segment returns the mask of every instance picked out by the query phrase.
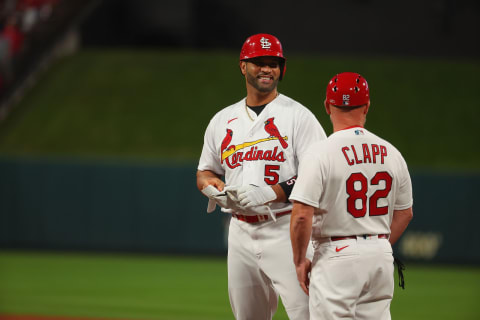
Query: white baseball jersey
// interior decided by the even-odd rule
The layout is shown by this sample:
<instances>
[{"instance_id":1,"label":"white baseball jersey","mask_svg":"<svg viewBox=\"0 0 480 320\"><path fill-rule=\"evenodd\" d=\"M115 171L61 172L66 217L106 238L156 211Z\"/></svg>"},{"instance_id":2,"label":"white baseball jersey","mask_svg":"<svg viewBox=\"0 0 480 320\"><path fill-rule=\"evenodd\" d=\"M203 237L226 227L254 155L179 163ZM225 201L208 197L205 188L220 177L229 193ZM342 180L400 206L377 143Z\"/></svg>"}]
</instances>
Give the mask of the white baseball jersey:
<instances>
[{"instance_id":1,"label":"white baseball jersey","mask_svg":"<svg viewBox=\"0 0 480 320\"><path fill-rule=\"evenodd\" d=\"M213 117L207 128L198 170L209 170L225 176L226 185L237 186L252 184L259 186L273 185L288 180L297 175L298 163L310 145L319 140L327 139L323 129L313 114L306 108L297 102L281 94L264 108L258 117L253 111L246 107L245 99L222 110ZM271 319L277 308L279 294L290 320L306 320L310 318L309 314L308 297L301 289L298 283L294 267L289 233L290 215L286 214L281 216L275 221L268 219L258 223L250 223L232 218L229 227L228 254L228 288L230 301L235 318L240 320L253 319ZM291 210L291 203L272 203L271 208L274 213L287 212ZM313 256L313 251L309 246L308 256Z\"/></svg>"},{"instance_id":2,"label":"white baseball jersey","mask_svg":"<svg viewBox=\"0 0 480 320\"><path fill-rule=\"evenodd\" d=\"M226 185L237 186L252 184L258 186L274 185L287 180L297 175L299 159L313 142L326 139L325 132L314 115L305 107L287 96L281 94L268 104L258 117L253 111L247 108L245 99L220 111L212 118L205 132L204 145L199 163L198 170L208 170L225 176ZM274 213L284 211L291 207L291 203L272 203L271 208Z\"/></svg>"},{"instance_id":3,"label":"white baseball jersey","mask_svg":"<svg viewBox=\"0 0 480 320\"><path fill-rule=\"evenodd\" d=\"M312 237L316 238L370 234L390 234L390 227L393 215L393 210L401 210L410 208L413 202L411 181L406 163L398 150L391 144L361 127L353 127L333 133L327 140L313 144L303 158L299 168L299 174L290 198L314 207L318 209L314 217Z\"/></svg>"}]
</instances>

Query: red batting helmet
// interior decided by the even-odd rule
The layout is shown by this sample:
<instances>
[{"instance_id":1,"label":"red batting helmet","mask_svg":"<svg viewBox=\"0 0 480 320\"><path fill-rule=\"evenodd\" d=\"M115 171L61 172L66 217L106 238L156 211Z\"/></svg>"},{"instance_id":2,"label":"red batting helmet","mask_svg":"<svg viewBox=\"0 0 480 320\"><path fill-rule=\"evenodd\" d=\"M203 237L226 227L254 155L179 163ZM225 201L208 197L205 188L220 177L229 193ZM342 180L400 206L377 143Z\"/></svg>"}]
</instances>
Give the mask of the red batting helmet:
<instances>
[{"instance_id":1,"label":"red batting helmet","mask_svg":"<svg viewBox=\"0 0 480 320\"><path fill-rule=\"evenodd\" d=\"M326 102L335 106L346 106L351 107L360 106L369 103L369 91L368 84L365 78L360 75L361 74L350 72L345 72L336 75L332 78L327 86L326 98Z\"/></svg>"},{"instance_id":2,"label":"red batting helmet","mask_svg":"<svg viewBox=\"0 0 480 320\"><path fill-rule=\"evenodd\" d=\"M282 46L279 40L275 36L268 34L263 33L250 36L244 43L241 50L240 55L240 61L251 59L256 57L269 56L280 58L280 68L281 72L280 79L282 79L284 74L286 70L286 59L283 55L283 51Z\"/></svg>"}]
</instances>

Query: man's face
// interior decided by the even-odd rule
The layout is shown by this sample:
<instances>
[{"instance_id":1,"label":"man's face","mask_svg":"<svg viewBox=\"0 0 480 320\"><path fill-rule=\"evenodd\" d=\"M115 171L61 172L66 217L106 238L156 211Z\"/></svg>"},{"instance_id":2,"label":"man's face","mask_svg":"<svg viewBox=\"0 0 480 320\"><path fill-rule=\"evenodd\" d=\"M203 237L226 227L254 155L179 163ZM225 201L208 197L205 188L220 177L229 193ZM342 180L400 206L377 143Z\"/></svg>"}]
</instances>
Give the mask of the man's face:
<instances>
[{"instance_id":1,"label":"man's face","mask_svg":"<svg viewBox=\"0 0 480 320\"><path fill-rule=\"evenodd\" d=\"M256 89L261 92L271 92L277 87L281 71L280 70L280 60L275 57L257 57L244 62L245 64L244 68L246 77L248 83Z\"/></svg>"}]
</instances>

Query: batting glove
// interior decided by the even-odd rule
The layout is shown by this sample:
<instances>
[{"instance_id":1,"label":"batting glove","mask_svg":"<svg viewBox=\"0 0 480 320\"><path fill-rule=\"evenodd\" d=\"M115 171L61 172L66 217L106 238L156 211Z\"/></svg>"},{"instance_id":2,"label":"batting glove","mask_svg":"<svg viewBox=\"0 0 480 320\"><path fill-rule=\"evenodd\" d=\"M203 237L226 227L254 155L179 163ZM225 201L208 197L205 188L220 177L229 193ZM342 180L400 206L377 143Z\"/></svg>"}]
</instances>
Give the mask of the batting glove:
<instances>
[{"instance_id":1,"label":"batting glove","mask_svg":"<svg viewBox=\"0 0 480 320\"><path fill-rule=\"evenodd\" d=\"M230 213L237 211L241 211L245 209L239 205L238 201L234 200L226 194L230 189L234 189L237 187L225 186L223 192L217 190L214 186L210 185L201 190L202 193L210 199L207 206L207 213L210 213L214 211L217 204L223 212Z\"/></svg>"},{"instance_id":2,"label":"batting glove","mask_svg":"<svg viewBox=\"0 0 480 320\"><path fill-rule=\"evenodd\" d=\"M218 190L213 186L209 185L200 191L209 198L209 200L207 208L207 213L212 213L215 209L217 204L221 207L225 208L227 204L227 196L223 191L223 193Z\"/></svg>"},{"instance_id":3,"label":"batting glove","mask_svg":"<svg viewBox=\"0 0 480 320\"><path fill-rule=\"evenodd\" d=\"M227 201L234 210L228 210L222 209L222 211L230 213L235 213L239 214L252 216L257 215L262 215L269 214L275 222L277 218L270 208L269 204L251 205L249 201L246 206L240 204L240 198L239 196L246 192L244 190L251 190L256 191L261 188L252 185L250 186L230 186L225 188L227 195L228 199ZM275 197L271 199L273 200L277 198L275 193ZM273 191L269 186L264 188L269 188ZM268 190L265 190L267 194L268 194ZM267 202L271 201L271 200L267 200Z\"/></svg>"},{"instance_id":4,"label":"batting glove","mask_svg":"<svg viewBox=\"0 0 480 320\"><path fill-rule=\"evenodd\" d=\"M260 187L253 185L245 185L247 186L242 186L238 188L237 193L237 197L240 205L245 208L257 206L266 204L276 199L277 197L276 193L270 186Z\"/></svg>"}]
</instances>

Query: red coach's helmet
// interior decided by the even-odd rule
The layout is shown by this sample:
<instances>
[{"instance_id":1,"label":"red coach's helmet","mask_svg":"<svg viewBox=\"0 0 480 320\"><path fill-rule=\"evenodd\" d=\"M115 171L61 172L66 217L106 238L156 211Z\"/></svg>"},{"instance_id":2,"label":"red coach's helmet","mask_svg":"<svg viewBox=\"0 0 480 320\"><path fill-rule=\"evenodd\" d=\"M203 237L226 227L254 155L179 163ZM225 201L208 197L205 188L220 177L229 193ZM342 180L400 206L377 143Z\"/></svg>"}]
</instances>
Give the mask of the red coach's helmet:
<instances>
[{"instance_id":1,"label":"red coach's helmet","mask_svg":"<svg viewBox=\"0 0 480 320\"><path fill-rule=\"evenodd\" d=\"M351 107L360 106L369 103L369 91L368 84L365 78L360 75L361 74L350 72L345 72L336 75L332 78L327 86L326 98L326 102L335 106L347 106Z\"/></svg>"},{"instance_id":2,"label":"red coach's helmet","mask_svg":"<svg viewBox=\"0 0 480 320\"><path fill-rule=\"evenodd\" d=\"M256 57L269 56L280 58L280 68L281 72L280 79L282 79L286 69L286 59L283 54L282 46L279 40L275 36L268 34L263 33L250 36L244 43L241 50L240 55L240 61L251 59Z\"/></svg>"}]
</instances>

